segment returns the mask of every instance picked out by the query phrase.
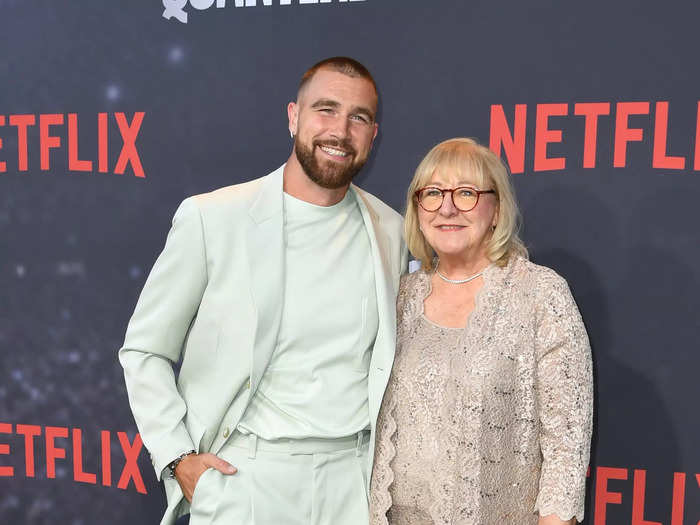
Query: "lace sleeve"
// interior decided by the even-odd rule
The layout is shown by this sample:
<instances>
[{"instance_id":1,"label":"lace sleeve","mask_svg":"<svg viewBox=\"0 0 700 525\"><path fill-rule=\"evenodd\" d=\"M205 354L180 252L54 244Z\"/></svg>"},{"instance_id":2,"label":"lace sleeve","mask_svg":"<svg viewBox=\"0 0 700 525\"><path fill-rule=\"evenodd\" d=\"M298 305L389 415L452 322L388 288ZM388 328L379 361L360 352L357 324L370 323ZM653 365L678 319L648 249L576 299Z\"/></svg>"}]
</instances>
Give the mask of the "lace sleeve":
<instances>
[{"instance_id":1,"label":"lace sleeve","mask_svg":"<svg viewBox=\"0 0 700 525\"><path fill-rule=\"evenodd\" d=\"M405 274L401 277L400 282L396 305L397 311L397 350L399 350L403 339L403 336L414 322L416 317L420 315L422 311L422 307L429 284L429 276L420 270L410 274Z\"/></svg>"},{"instance_id":2,"label":"lace sleeve","mask_svg":"<svg viewBox=\"0 0 700 525\"><path fill-rule=\"evenodd\" d=\"M582 522L584 514L585 476L589 460L592 419L593 391L591 354L587 334L580 315L566 281L552 272L545 279L542 296L538 308L537 331L535 344L538 362L537 369L537 385L541 428L540 441L543 458L539 490L535 508L541 516L556 514L561 520L569 520L573 517Z\"/></svg>"}]
</instances>

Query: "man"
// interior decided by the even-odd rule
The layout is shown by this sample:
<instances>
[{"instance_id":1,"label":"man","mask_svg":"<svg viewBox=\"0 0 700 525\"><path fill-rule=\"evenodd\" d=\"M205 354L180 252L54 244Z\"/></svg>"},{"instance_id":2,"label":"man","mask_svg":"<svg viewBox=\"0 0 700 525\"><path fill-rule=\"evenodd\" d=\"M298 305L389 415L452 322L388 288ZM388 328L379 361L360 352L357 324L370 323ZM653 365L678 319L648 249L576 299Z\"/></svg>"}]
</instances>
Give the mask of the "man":
<instances>
[{"instance_id":1,"label":"man","mask_svg":"<svg viewBox=\"0 0 700 525\"><path fill-rule=\"evenodd\" d=\"M401 239L402 217L380 201L350 183L366 161L376 134L377 89L371 75L359 62L338 56L316 64L302 78L296 101L288 105L289 129L295 143L287 163L266 177L185 199L176 212L166 245L151 271L127 329L124 345L119 353L134 416L159 478L163 477L168 503L162 524L172 524L177 516L191 512L191 525L218 523L286 525L367 524L367 496L374 446L373 430L393 361L395 337L395 300L399 277L406 265L406 249ZM181 359L181 369L176 381L172 365Z\"/></svg>"}]
</instances>

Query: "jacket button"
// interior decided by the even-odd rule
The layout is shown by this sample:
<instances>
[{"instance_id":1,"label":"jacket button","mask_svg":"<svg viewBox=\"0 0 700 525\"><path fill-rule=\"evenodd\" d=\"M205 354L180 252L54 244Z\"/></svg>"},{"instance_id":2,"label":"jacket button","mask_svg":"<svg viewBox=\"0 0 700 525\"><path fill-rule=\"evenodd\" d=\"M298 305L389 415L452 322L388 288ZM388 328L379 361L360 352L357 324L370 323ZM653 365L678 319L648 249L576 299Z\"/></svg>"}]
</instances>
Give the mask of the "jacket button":
<instances>
[{"instance_id":1,"label":"jacket button","mask_svg":"<svg viewBox=\"0 0 700 525\"><path fill-rule=\"evenodd\" d=\"M230 432L229 428L227 427L226 427L223 433L223 437L226 438L229 436Z\"/></svg>"}]
</instances>

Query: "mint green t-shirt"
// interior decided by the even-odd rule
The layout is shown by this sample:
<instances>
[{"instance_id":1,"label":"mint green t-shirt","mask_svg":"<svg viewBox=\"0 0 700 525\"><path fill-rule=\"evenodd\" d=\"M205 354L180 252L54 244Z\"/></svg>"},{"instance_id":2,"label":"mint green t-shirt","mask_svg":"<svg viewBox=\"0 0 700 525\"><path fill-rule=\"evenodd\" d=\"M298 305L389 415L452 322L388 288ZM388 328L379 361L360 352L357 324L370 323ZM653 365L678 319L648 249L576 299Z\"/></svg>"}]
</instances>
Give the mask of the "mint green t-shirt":
<instances>
[{"instance_id":1,"label":"mint green t-shirt","mask_svg":"<svg viewBox=\"0 0 700 525\"><path fill-rule=\"evenodd\" d=\"M348 436L369 427L368 398L368 372L371 353L378 327L378 316L374 273L369 239L354 192L348 191L343 200L330 207L317 206L284 193L285 247L285 285L282 318L275 352L254 396L238 427L244 433L253 433L265 439L294 438L334 438Z\"/></svg>"}]
</instances>

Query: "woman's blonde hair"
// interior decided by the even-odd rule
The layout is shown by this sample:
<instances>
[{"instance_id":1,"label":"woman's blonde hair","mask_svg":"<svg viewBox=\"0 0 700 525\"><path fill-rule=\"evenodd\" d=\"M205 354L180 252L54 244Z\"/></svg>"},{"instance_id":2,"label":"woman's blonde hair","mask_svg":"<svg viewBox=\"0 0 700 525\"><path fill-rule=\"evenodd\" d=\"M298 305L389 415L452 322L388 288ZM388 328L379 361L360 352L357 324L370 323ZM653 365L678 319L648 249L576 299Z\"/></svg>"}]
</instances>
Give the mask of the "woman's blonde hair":
<instances>
[{"instance_id":1,"label":"woman's blonde hair","mask_svg":"<svg viewBox=\"0 0 700 525\"><path fill-rule=\"evenodd\" d=\"M408 190L404 227L407 246L413 256L420 260L424 270L429 271L433 266L434 251L428 243L419 228L418 211L418 204L414 195L417 190L427 185L437 170L453 173L461 179L475 180L480 189L494 189L498 200L498 221L487 244L487 258L500 266L504 266L512 255L528 256L527 249L519 237L521 218L508 170L502 160L489 149L470 138L454 138L442 142L433 147L423 159L417 168Z\"/></svg>"}]
</instances>

